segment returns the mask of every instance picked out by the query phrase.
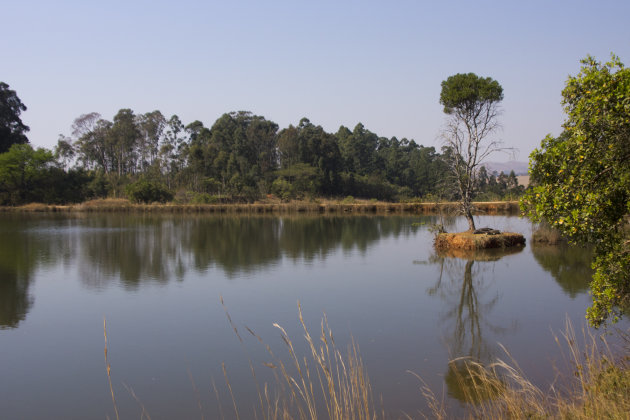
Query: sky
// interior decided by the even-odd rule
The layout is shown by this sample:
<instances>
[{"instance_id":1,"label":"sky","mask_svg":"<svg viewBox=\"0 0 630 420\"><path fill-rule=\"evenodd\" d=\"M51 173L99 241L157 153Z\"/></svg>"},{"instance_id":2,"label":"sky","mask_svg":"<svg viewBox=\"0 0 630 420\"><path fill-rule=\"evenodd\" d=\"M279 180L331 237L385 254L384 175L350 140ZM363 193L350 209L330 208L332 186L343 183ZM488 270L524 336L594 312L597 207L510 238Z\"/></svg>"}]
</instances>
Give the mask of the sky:
<instances>
[{"instance_id":1,"label":"sky","mask_svg":"<svg viewBox=\"0 0 630 420\"><path fill-rule=\"evenodd\" d=\"M159 109L167 118L176 113L185 125L198 119L209 127L225 112L247 110L277 123L282 129L304 117L334 134L342 124L351 129L359 122L379 136L414 139L418 144L440 148L445 116L439 103L440 83L452 74L470 72L497 80L504 88L500 138L505 146L517 149L517 155L493 155L492 161L525 160L547 134L559 135L564 118L560 95L568 76L579 73L581 59L589 54L604 62L614 53L630 66L630 0L619 1L349 1L159 1L62 1L0 0L0 80L10 85L28 109L20 117L31 129L28 135L32 146L53 148L60 134L71 136L73 120L82 114L97 112L110 121L119 109L130 108L137 114Z\"/></svg>"}]
</instances>

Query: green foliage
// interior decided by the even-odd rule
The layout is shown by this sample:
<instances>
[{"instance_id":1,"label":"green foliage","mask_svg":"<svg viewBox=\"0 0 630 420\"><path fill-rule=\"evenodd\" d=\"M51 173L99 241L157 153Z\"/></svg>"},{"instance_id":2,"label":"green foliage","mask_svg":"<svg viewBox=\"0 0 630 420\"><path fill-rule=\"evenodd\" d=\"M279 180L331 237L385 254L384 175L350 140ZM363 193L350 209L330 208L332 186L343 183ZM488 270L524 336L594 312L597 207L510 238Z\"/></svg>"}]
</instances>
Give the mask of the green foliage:
<instances>
[{"instance_id":1,"label":"green foliage","mask_svg":"<svg viewBox=\"0 0 630 420\"><path fill-rule=\"evenodd\" d=\"M26 107L21 101L14 90L9 89L9 85L0 81L0 153L7 152L13 144L26 144L28 140L24 133L29 131L29 127L23 124L20 118L21 111L26 111Z\"/></svg>"},{"instance_id":2,"label":"green foliage","mask_svg":"<svg viewBox=\"0 0 630 420\"><path fill-rule=\"evenodd\" d=\"M370 198L376 198L385 201L394 201L397 196L398 188L377 175L363 176L356 176L352 174L343 174L341 177L341 181L343 185L343 191L348 195L356 195L357 197L369 199Z\"/></svg>"},{"instance_id":3,"label":"green foliage","mask_svg":"<svg viewBox=\"0 0 630 420\"><path fill-rule=\"evenodd\" d=\"M159 202L162 203L173 200L173 193L167 189L165 185L152 181L142 179L136 182L128 184L125 189L126 193L130 200L134 202L145 203Z\"/></svg>"},{"instance_id":4,"label":"green foliage","mask_svg":"<svg viewBox=\"0 0 630 420\"><path fill-rule=\"evenodd\" d=\"M295 197L294 190L292 184L283 178L278 178L272 182L271 191L272 193L282 199L281 200L286 202Z\"/></svg>"},{"instance_id":5,"label":"green foliage","mask_svg":"<svg viewBox=\"0 0 630 420\"><path fill-rule=\"evenodd\" d=\"M564 109L567 115L563 133L558 137L547 136L530 156L530 172L532 185L522 201L522 206L535 221L546 221L576 242L595 243L594 274L591 289L593 304L586 314L592 325L599 326L611 316L616 320L630 300L630 243L624 232L624 217L630 210L630 70L625 68L618 58L613 56L610 62L603 65L591 57L582 60L582 69L576 77L569 77L562 93Z\"/></svg>"},{"instance_id":6,"label":"green foliage","mask_svg":"<svg viewBox=\"0 0 630 420\"><path fill-rule=\"evenodd\" d=\"M89 182L86 187L86 198L103 198L107 197L112 189L112 187L109 181L105 175L100 171L96 171Z\"/></svg>"},{"instance_id":7,"label":"green foliage","mask_svg":"<svg viewBox=\"0 0 630 420\"><path fill-rule=\"evenodd\" d=\"M474 199L481 202L488 201L513 200L522 196L525 190L523 186L519 185L514 171L511 171L509 175L505 175L502 171L499 175L492 174L488 176L486 169L482 166L477 175Z\"/></svg>"},{"instance_id":8,"label":"green foliage","mask_svg":"<svg viewBox=\"0 0 630 420\"><path fill-rule=\"evenodd\" d=\"M221 200L216 195L212 195L207 193L196 193L192 196L191 203L196 204L216 204L220 202Z\"/></svg>"},{"instance_id":9,"label":"green foliage","mask_svg":"<svg viewBox=\"0 0 630 420\"><path fill-rule=\"evenodd\" d=\"M6 153L0 154L0 203L14 205L37 201L44 201L44 196L51 184L49 175L54 163L54 157L50 151L42 148L34 149L29 144L13 144Z\"/></svg>"},{"instance_id":10,"label":"green foliage","mask_svg":"<svg viewBox=\"0 0 630 420\"><path fill-rule=\"evenodd\" d=\"M111 123L94 112L82 115L74 121L72 137L61 136L54 153L64 169L75 165L91 176L85 191L86 197L119 196L125 194L125 185L138 177L166 185L167 189L216 195L229 202L253 201L272 191L285 200L346 195L392 201L438 193L445 168L444 159L433 147L422 147L412 140L380 137L359 123L352 132L343 126L333 135L304 117L296 127L292 125L278 132L278 124L244 111L223 114L209 129L199 120L185 126L175 114L168 120L158 110L138 115L129 109L120 109Z\"/></svg>"},{"instance_id":11,"label":"green foliage","mask_svg":"<svg viewBox=\"0 0 630 420\"><path fill-rule=\"evenodd\" d=\"M444 106L444 113L449 114L456 112L461 112L473 115L480 107L480 103L487 103L500 102L503 98L503 89L497 81L489 77L484 78L480 77L473 73L461 74L461 73L449 77L441 83L440 103Z\"/></svg>"}]
</instances>

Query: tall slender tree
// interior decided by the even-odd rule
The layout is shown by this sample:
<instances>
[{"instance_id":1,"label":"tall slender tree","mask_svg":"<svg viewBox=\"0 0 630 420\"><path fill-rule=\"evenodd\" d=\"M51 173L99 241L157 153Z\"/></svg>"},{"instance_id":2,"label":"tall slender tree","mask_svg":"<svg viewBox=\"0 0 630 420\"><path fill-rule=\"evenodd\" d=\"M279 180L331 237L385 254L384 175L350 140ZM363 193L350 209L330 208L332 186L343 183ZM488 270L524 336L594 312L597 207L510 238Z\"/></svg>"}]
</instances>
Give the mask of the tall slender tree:
<instances>
[{"instance_id":1,"label":"tall slender tree","mask_svg":"<svg viewBox=\"0 0 630 420\"><path fill-rule=\"evenodd\" d=\"M495 79L480 77L473 73L450 75L441 85L440 104L444 105L444 111L448 116L446 126L442 134L444 145L452 150L448 165L459 192L461 211L467 219L470 231L475 231L475 225L472 213L473 208L472 201L475 188L478 166L493 152L503 149L500 141L489 137L497 131L498 127L499 104L503 98L503 89Z\"/></svg>"}]
</instances>

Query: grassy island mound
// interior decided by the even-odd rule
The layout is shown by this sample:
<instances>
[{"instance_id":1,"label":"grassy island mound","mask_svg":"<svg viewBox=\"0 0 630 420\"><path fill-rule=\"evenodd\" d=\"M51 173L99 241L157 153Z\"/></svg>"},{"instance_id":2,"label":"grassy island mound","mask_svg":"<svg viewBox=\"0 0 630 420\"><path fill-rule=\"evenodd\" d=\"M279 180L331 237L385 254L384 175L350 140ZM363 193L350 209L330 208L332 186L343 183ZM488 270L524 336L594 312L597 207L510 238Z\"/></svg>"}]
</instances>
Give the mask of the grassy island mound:
<instances>
[{"instance_id":1,"label":"grassy island mound","mask_svg":"<svg viewBox=\"0 0 630 420\"><path fill-rule=\"evenodd\" d=\"M525 245L525 238L521 233L505 232L499 232L495 230L491 230L484 232L477 231L473 232L445 233L439 233L435 240L435 248L440 251L453 250L475 250L501 248L516 247L521 247Z\"/></svg>"}]
</instances>

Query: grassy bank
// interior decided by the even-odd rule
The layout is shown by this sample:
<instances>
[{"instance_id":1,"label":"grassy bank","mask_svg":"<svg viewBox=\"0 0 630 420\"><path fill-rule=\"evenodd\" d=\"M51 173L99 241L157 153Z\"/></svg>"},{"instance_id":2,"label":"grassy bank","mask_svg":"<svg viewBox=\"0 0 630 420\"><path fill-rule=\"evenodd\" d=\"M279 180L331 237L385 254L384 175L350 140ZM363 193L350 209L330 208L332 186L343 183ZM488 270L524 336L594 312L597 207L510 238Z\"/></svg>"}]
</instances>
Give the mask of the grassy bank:
<instances>
[{"instance_id":1,"label":"grassy bank","mask_svg":"<svg viewBox=\"0 0 630 420\"><path fill-rule=\"evenodd\" d=\"M455 202L431 203L393 203L364 200L324 200L284 202L269 200L248 204L135 204L125 199L100 199L72 205L51 205L36 203L13 207L6 206L0 207L0 212L128 212L195 213L241 213L245 214L268 213L358 213L389 214L393 213L426 214L441 212L452 214L456 214L459 204ZM500 201L498 202L483 202L475 203L477 214L516 214L519 210L518 201Z\"/></svg>"}]
</instances>

